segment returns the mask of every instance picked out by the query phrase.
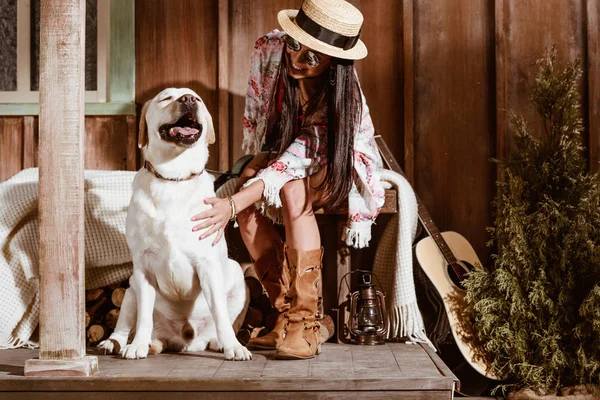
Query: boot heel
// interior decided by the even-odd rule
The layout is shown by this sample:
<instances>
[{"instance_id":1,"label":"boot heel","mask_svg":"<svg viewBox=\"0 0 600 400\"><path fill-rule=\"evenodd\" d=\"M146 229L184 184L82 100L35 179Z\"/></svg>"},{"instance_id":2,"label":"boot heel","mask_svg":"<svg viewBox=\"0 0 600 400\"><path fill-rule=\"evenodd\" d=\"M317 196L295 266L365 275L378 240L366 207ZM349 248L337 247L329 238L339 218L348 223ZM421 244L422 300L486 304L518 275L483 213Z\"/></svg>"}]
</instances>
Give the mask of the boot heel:
<instances>
[{"instance_id":1,"label":"boot heel","mask_svg":"<svg viewBox=\"0 0 600 400\"><path fill-rule=\"evenodd\" d=\"M321 346L323 345L319 344L317 348L317 350L316 355L317 355L321 354L322 348Z\"/></svg>"}]
</instances>

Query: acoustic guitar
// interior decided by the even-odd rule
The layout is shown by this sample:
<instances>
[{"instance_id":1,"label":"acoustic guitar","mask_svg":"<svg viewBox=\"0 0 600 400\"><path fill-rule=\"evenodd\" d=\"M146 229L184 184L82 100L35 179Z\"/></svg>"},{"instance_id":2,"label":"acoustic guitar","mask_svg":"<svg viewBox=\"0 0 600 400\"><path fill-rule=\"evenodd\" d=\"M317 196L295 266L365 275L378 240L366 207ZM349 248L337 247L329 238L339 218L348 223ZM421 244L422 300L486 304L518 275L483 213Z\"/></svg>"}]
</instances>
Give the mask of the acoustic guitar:
<instances>
[{"instance_id":1,"label":"acoustic guitar","mask_svg":"<svg viewBox=\"0 0 600 400\"><path fill-rule=\"evenodd\" d=\"M423 227L429 236L419 241L416 246L415 250L417 261L438 292L443 301L446 313L456 344L465 360L479 373L489 379L499 380L500 378L489 372L487 366L480 361L475 359L472 348L463 339L464 335L460 325L461 309L464 300L465 292L462 282L471 270L482 265L479 260L477 255L467 239L455 232L440 232L424 205L417 196L418 210L418 217ZM402 170L381 136L377 135L375 139L383 158L389 169L404 176Z\"/></svg>"}]
</instances>

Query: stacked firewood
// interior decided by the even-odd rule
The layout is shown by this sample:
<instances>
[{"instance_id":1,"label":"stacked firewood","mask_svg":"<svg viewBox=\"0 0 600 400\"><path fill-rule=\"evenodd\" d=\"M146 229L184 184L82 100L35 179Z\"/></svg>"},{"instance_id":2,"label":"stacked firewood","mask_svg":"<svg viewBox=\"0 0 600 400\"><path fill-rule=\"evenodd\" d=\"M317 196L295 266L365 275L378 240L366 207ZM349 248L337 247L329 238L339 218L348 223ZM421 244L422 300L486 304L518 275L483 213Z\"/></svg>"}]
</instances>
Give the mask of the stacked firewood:
<instances>
[{"instance_id":1,"label":"stacked firewood","mask_svg":"<svg viewBox=\"0 0 600 400\"><path fill-rule=\"evenodd\" d=\"M115 328L126 289L129 285L127 280L110 286L94 289L86 290L86 331L87 345L94 346L104 339L108 338Z\"/></svg>"}]
</instances>

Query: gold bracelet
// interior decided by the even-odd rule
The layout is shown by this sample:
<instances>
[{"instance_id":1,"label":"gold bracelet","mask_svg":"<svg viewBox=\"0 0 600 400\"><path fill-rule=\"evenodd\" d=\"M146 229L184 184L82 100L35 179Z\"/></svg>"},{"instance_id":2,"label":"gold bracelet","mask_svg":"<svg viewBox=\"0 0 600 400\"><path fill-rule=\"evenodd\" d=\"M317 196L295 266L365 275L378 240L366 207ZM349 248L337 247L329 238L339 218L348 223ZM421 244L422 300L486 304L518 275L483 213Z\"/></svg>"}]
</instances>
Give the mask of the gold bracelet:
<instances>
[{"instance_id":1,"label":"gold bracelet","mask_svg":"<svg viewBox=\"0 0 600 400\"><path fill-rule=\"evenodd\" d=\"M228 196L228 199L230 203L231 211L231 216L229 220L230 221L235 221L237 216L236 207L236 206L235 202L231 196Z\"/></svg>"}]
</instances>

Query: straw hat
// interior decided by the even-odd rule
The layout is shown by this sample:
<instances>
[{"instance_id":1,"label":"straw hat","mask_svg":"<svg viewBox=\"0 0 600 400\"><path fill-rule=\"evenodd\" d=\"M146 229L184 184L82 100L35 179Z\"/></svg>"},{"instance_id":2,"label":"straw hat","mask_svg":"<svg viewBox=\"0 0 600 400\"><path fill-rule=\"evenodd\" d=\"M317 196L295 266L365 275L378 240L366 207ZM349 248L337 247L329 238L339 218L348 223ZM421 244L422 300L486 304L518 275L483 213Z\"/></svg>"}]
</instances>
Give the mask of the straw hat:
<instances>
[{"instance_id":1,"label":"straw hat","mask_svg":"<svg viewBox=\"0 0 600 400\"><path fill-rule=\"evenodd\" d=\"M324 54L343 59L356 60L361 59L367 56L367 48L359 38L363 21L363 16L357 8L343 0L304 0L300 10L281 10L278 14L278 22L287 34L302 44Z\"/></svg>"}]
</instances>

